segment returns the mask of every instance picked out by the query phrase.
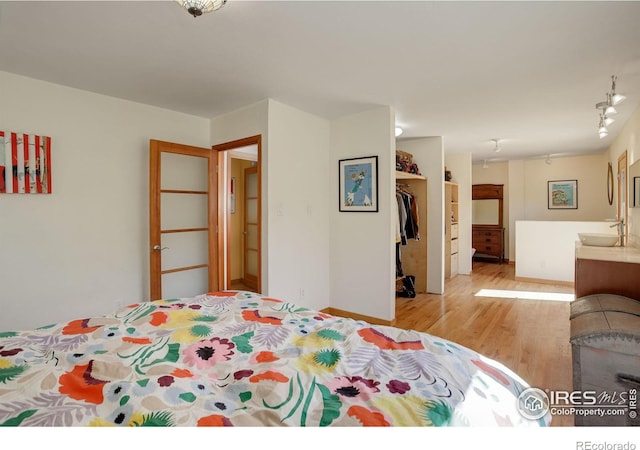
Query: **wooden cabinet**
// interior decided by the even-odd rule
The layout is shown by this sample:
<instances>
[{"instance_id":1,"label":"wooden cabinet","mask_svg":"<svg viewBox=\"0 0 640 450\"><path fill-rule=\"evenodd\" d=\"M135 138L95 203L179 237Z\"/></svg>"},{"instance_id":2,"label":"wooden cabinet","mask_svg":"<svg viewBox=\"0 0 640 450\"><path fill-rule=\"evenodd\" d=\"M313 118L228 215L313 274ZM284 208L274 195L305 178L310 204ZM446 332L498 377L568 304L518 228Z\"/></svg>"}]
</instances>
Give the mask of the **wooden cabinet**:
<instances>
[{"instance_id":1,"label":"wooden cabinet","mask_svg":"<svg viewBox=\"0 0 640 450\"><path fill-rule=\"evenodd\" d=\"M459 207L458 184L450 182L445 182L445 211L446 215L445 220L445 278L451 278L458 274L458 241L459 219Z\"/></svg>"},{"instance_id":2,"label":"wooden cabinet","mask_svg":"<svg viewBox=\"0 0 640 450\"><path fill-rule=\"evenodd\" d=\"M498 258L500 262L504 262L504 230L502 227L489 225L472 225L472 245L476 250L477 257L485 255Z\"/></svg>"},{"instance_id":3,"label":"wooden cabinet","mask_svg":"<svg viewBox=\"0 0 640 450\"><path fill-rule=\"evenodd\" d=\"M505 231L503 225L503 185L489 184L476 184L472 186L472 246L475 250L474 259L483 259L487 258L494 259L501 263L504 261Z\"/></svg>"}]
</instances>

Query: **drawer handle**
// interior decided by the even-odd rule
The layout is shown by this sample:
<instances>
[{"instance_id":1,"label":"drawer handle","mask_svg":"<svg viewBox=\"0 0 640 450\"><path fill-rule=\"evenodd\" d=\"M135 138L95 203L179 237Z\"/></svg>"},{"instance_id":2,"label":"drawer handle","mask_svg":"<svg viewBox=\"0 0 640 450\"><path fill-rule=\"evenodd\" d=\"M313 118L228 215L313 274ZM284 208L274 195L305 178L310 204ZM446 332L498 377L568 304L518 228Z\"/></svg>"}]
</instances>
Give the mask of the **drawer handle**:
<instances>
[{"instance_id":1,"label":"drawer handle","mask_svg":"<svg viewBox=\"0 0 640 450\"><path fill-rule=\"evenodd\" d=\"M489 250L491 250L491 248L492 247L488 246L484 249Z\"/></svg>"},{"instance_id":2,"label":"drawer handle","mask_svg":"<svg viewBox=\"0 0 640 450\"><path fill-rule=\"evenodd\" d=\"M492 239L488 238L487 237L486 242L490 242L491 240Z\"/></svg>"}]
</instances>

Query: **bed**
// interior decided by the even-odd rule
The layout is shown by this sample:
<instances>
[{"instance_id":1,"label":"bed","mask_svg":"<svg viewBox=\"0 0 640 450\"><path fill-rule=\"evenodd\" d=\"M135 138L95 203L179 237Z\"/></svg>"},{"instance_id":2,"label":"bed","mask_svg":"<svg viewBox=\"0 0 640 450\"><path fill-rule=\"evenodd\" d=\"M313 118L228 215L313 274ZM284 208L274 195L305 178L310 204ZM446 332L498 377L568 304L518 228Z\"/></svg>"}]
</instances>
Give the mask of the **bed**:
<instances>
[{"instance_id":1,"label":"bed","mask_svg":"<svg viewBox=\"0 0 640 450\"><path fill-rule=\"evenodd\" d=\"M529 386L506 367L458 344L428 334L334 316L257 294L239 291L210 293L194 297L131 304L110 315L74 320L25 331L0 332L0 425L19 426L348 426L546 426L551 422L548 414L536 420L527 420L518 412L517 398Z\"/></svg>"}]
</instances>

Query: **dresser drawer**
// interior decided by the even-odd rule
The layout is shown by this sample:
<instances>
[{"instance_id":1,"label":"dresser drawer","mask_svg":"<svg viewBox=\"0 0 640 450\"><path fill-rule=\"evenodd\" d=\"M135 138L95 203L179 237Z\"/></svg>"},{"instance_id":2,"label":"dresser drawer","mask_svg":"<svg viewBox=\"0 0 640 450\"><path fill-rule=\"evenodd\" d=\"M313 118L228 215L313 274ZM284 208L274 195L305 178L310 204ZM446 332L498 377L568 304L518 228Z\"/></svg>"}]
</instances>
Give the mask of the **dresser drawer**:
<instances>
[{"instance_id":1,"label":"dresser drawer","mask_svg":"<svg viewBox=\"0 0 640 450\"><path fill-rule=\"evenodd\" d=\"M451 227L451 238L453 239L458 238L459 229L459 225L457 224L452 224Z\"/></svg>"},{"instance_id":2,"label":"dresser drawer","mask_svg":"<svg viewBox=\"0 0 640 450\"><path fill-rule=\"evenodd\" d=\"M451 254L457 254L458 252L458 239L452 239L451 242Z\"/></svg>"},{"instance_id":3,"label":"dresser drawer","mask_svg":"<svg viewBox=\"0 0 640 450\"><path fill-rule=\"evenodd\" d=\"M501 241L501 234L492 234L483 232L482 234L478 234L474 233L472 239L473 244L481 245L488 244L499 244Z\"/></svg>"},{"instance_id":4,"label":"dresser drawer","mask_svg":"<svg viewBox=\"0 0 640 450\"><path fill-rule=\"evenodd\" d=\"M488 243L484 244L477 244L479 245L474 244L473 246L476 250L478 254L479 253L497 256L501 256L501 248L502 248L500 244L493 243Z\"/></svg>"}]
</instances>

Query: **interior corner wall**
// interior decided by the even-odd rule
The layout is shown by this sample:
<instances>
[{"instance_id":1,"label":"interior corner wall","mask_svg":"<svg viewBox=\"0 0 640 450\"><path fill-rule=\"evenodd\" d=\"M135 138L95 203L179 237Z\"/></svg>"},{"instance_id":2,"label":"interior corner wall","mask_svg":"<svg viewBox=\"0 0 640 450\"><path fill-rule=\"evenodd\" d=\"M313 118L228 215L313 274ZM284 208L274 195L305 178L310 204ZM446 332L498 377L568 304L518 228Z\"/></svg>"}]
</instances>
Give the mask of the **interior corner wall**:
<instances>
[{"instance_id":1,"label":"interior corner wall","mask_svg":"<svg viewBox=\"0 0 640 450\"><path fill-rule=\"evenodd\" d=\"M458 268L458 274L467 275L471 273L472 265L472 257L471 253L472 243L471 211L472 161L472 157L471 153L459 153L457 154L445 154L445 165L452 173L452 182L458 183L458 222L459 226L458 249L458 255L459 259Z\"/></svg>"},{"instance_id":2,"label":"interior corner wall","mask_svg":"<svg viewBox=\"0 0 640 450\"><path fill-rule=\"evenodd\" d=\"M427 237L428 241L427 270L427 292L438 294L444 294L444 248L444 219L445 215L444 200L444 149L442 137L425 137L423 138L403 139L398 141L396 145L397 149L411 153L423 176L427 177L427 188L428 194L427 207Z\"/></svg>"},{"instance_id":3,"label":"interior corner wall","mask_svg":"<svg viewBox=\"0 0 640 450\"><path fill-rule=\"evenodd\" d=\"M335 205L331 194L336 178L331 176L330 124L328 120L270 99L268 110L268 137L269 149L267 170L269 174L268 192L269 208L266 212L269 225L267 243L269 250L269 295L313 309L320 310L330 306L330 268L332 264L330 257L330 208Z\"/></svg>"},{"instance_id":4,"label":"interior corner wall","mask_svg":"<svg viewBox=\"0 0 640 450\"><path fill-rule=\"evenodd\" d=\"M395 224L392 212L392 193L394 193L395 179L394 113L390 107L381 107L372 110L336 119L331 121L331 167L329 179L331 198L329 213L331 232L331 307L384 320L393 320L395 316ZM378 156L378 212L339 212L339 159Z\"/></svg>"},{"instance_id":5,"label":"interior corner wall","mask_svg":"<svg viewBox=\"0 0 640 450\"><path fill-rule=\"evenodd\" d=\"M149 138L209 148L209 123L206 119L62 86L0 71L1 98L0 103L1 130L51 136L52 142L52 194L0 194L0 331L33 328L51 323L113 312L119 304L128 304L147 300L149 295L149 210L148 206Z\"/></svg>"},{"instance_id":6,"label":"interior corner wall","mask_svg":"<svg viewBox=\"0 0 640 450\"><path fill-rule=\"evenodd\" d=\"M508 254L509 261L516 262L516 221L526 219L525 175L525 165L523 160L514 160L508 162L508 183L506 191L509 199L508 214L508 229L515 231L508 234Z\"/></svg>"},{"instance_id":7,"label":"interior corner wall","mask_svg":"<svg viewBox=\"0 0 640 450\"><path fill-rule=\"evenodd\" d=\"M607 170L608 156L605 152L600 154L553 158L550 165L546 164L544 159L528 160L524 162L525 184L525 220L560 221L599 221L615 217L615 208L608 205L607 190ZM548 209L548 182L555 180L577 180L577 209Z\"/></svg>"},{"instance_id":8,"label":"interior corner wall","mask_svg":"<svg viewBox=\"0 0 640 450\"><path fill-rule=\"evenodd\" d=\"M628 166L640 160L640 106L638 106L630 118L629 118L616 138L609 148L608 155L608 159L611 163L615 174L617 170L617 161L624 151L627 151ZM632 207L629 210L629 236L632 241L640 244L640 208ZM612 218L617 212L617 188L614 182L614 201L613 212L609 214ZM629 204L631 207L631 198Z\"/></svg>"}]
</instances>

